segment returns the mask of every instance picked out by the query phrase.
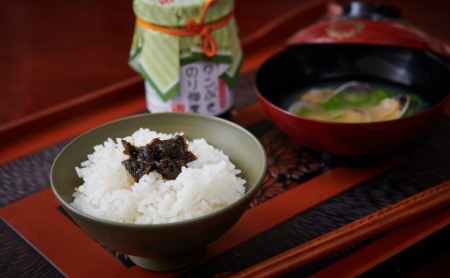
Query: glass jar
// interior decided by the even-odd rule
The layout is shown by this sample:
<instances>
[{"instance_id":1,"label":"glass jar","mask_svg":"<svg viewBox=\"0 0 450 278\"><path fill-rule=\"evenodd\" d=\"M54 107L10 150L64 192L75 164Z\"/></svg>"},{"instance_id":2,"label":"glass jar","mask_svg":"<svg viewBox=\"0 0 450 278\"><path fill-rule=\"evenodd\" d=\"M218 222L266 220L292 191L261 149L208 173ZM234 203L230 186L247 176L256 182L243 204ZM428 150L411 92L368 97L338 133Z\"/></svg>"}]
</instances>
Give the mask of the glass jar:
<instances>
[{"instance_id":1,"label":"glass jar","mask_svg":"<svg viewBox=\"0 0 450 278\"><path fill-rule=\"evenodd\" d=\"M145 83L147 109L151 112L191 112L217 116L225 114L234 106L234 88L239 75L243 56L238 34L237 24L233 14L234 0L134 0L133 7L136 17L136 25L130 53L130 65L143 76Z\"/></svg>"}]
</instances>

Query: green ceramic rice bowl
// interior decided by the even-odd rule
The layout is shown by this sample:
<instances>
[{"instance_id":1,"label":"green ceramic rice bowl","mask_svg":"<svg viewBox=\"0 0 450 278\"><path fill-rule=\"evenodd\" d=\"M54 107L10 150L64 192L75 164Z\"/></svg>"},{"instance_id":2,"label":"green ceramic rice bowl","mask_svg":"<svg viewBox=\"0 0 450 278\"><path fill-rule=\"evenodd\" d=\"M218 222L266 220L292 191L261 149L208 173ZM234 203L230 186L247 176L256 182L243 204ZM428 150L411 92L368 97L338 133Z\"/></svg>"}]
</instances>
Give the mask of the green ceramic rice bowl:
<instances>
[{"instance_id":1,"label":"green ceramic rice bowl","mask_svg":"<svg viewBox=\"0 0 450 278\"><path fill-rule=\"evenodd\" d=\"M201 257L206 246L226 232L229 228L235 224L248 206L262 182L266 169L266 155L261 144L253 135L243 128L229 121L215 117L186 113L157 113L138 115L117 120L98 127L80 136L68 144L55 159L51 170L50 177L52 190L64 209L77 224L94 239L118 251L128 254L133 262L144 268L157 271L169 271L178 269L191 264ZM172 134L179 132L183 132L189 140L197 138L203 138L211 145L223 151L230 159L237 169L241 170L240 177L246 180L245 187L245 194L236 201L216 211L191 219L172 223L156 224L143 224L121 223L96 217L82 212L71 205L75 189L83 183L75 170L93 151L94 146L104 143L109 138L122 138L130 135L140 128L147 128L153 131Z\"/></svg>"}]
</instances>

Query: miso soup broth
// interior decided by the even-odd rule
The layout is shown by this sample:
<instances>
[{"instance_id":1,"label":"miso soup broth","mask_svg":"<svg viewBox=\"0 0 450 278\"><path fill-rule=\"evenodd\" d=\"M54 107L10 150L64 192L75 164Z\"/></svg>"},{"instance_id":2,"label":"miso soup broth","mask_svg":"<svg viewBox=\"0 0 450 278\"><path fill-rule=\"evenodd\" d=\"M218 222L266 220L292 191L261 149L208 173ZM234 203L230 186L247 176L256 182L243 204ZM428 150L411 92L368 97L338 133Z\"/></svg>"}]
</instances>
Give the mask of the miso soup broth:
<instances>
[{"instance_id":1,"label":"miso soup broth","mask_svg":"<svg viewBox=\"0 0 450 278\"><path fill-rule=\"evenodd\" d=\"M403 86L394 83L366 81L339 81L316 84L303 90L294 92L286 98L280 103L281 107L294 114L304 117L325 121L341 122L345 123L374 122L392 120L413 115L422 111L428 107L427 103L418 93L414 92Z\"/></svg>"}]
</instances>

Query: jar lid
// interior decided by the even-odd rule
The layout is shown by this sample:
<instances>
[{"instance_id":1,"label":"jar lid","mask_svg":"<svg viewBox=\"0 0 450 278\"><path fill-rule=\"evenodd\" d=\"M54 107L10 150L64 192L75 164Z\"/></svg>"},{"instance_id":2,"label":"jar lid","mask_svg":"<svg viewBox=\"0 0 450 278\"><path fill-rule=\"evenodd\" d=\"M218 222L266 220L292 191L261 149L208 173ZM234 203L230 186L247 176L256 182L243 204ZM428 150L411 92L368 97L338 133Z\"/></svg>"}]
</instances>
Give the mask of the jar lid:
<instances>
[{"instance_id":1,"label":"jar lid","mask_svg":"<svg viewBox=\"0 0 450 278\"><path fill-rule=\"evenodd\" d=\"M345 5L341 16L327 18L305 28L300 30L287 40L287 45L310 44L357 44L391 46L418 49L431 52L447 58L450 58L450 49L445 47L442 42L412 25L400 20L401 13L397 8L383 4L371 3L352 2Z\"/></svg>"}]
</instances>

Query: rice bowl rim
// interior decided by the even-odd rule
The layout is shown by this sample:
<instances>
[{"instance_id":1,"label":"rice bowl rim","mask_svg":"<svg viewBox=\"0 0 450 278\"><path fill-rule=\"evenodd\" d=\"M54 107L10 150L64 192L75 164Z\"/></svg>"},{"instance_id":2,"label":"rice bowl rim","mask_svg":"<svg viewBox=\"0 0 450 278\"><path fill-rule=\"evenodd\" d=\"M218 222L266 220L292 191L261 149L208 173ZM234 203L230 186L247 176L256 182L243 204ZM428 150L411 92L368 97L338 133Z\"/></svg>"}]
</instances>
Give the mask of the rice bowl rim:
<instances>
[{"instance_id":1,"label":"rice bowl rim","mask_svg":"<svg viewBox=\"0 0 450 278\"><path fill-rule=\"evenodd\" d=\"M68 210L75 214L93 221L107 225L118 225L127 228L170 227L182 225L189 225L195 222L200 222L209 218L214 218L223 213L223 211L232 209L233 207L240 206L242 202L247 202L249 198L253 198L260 186L267 170L267 159L264 148L259 140L253 134L243 127L235 123L218 117L186 112L187 113L162 112L160 113L143 113L125 117L107 122L91 129L74 138L65 146L62 149L55 158L52 164L50 172L50 183L52 191L65 210ZM244 185L246 189L244 195L234 202L214 211L193 218L167 223L148 223L144 224L136 223L127 223L109 220L90 215L73 207L60 196L54 184L53 178L54 174L54 169L58 162L60 157L64 155L65 151L84 138L92 135L92 133L116 124L129 121L138 118L144 119L150 117L169 117L186 117L199 118L204 120L216 122L223 125L228 125L237 131L242 133L252 141L262 154L260 158L263 166L258 174L258 178L249 189L248 180ZM221 151L221 148L209 143L207 139L207 143ZM197 139L199 138L190 138L189 134L185 134L188 140ZM108 137L99 144L103 144L107 140L113 137ZM159 133L167 133L158 130L150 129ZM179 132L183 132L181 126ZM232 159L229 160L234 164Z\"/></svg>"}]
</instances>

